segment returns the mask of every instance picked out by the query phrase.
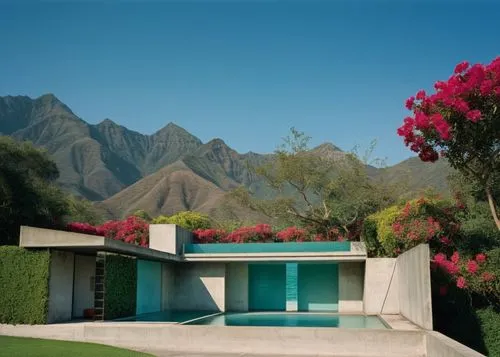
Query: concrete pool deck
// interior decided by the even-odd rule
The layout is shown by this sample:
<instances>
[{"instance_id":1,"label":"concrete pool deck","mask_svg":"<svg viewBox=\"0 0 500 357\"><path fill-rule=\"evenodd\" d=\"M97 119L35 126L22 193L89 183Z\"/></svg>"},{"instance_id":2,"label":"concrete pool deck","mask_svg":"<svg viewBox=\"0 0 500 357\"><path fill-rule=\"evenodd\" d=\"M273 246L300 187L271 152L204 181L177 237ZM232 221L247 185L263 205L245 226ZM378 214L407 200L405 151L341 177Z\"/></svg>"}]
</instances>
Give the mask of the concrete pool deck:
<instances>
[{"instance_id":1,"label":"concrete pool deck","mask_svg":"<svg viewBox=\"0 0 500 357\"><path fill-rule=\"evenodd\" d=\"M437 332L416 328L406 323L404 317L392 317L385 321L390 325L399 329L380 329L288 327L270 327L216 326L121 322L80 322L46 325L8 325L0 324L0 335L4 335L100 343L152 353L161 357L188 356L192 357L211 356L298 356L369 357L478 357L482 355Z\"/></svg>"}]
</instances>

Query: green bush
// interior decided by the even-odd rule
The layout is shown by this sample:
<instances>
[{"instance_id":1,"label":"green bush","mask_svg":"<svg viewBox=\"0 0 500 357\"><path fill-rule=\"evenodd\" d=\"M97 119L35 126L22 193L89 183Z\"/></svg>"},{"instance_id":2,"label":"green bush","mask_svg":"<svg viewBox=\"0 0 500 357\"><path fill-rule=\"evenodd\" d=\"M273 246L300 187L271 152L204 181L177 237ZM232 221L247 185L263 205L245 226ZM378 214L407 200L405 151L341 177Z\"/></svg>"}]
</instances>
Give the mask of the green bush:
<instances>
[{"instance_id":1,"label":"green bush","mask_svg":"<svg viewBox=\"0 0 500 357\"><path fill-rule=\"evenodd\" d=\"M365 221L362 234L362 238L366 243L369 253L373 256L393 256L393 252L397 247L397 241L395 236L392 231L392 225L401 213L401 208L398 206L393 206L368 216Z\"/></svg>"},{"instance_id":2,"label":"green bush","mask_svg":"<svg viewBox=\"0 0 500 357\"><path fill-rule=\"evenodd\" d=\"M17 324L47 324L48 309L50 254L47 250L39 251L30 251L14 246L0 246L0 323Z\"/></svg>"},{"instance_id":3,"label":"green bush","mask_svg":"<svg viewBox=\"0 0 500 357\"><path fill-rule=\"evenodd\" d=\"M104 279L105 283L104 308L104 320L113 319L135 315L136 311L136 298L137 276L137 269L136 260L132 258L118 255L107 254L105 261L105 275Z\"/></svg>"},{"instance_id":4,"label":"green bush","mask_svg":"<svg viewBox=\"0 0 500 357\"><path fill-rule=\"evenodd\" d=\"M183 211L169 217L167 216L159 216L152 220L152 224L175 224L187 230L192 231L199 229L206 229L211 228L212 224L211 220L209 216L198 212L190 211Z\"/></svg>"},{"instance_id":5,"label":"green bush","mask_svg":"<svg viewBox=\"0 0 500 357\"><path fill-rule=\"evenodd\" d=\"M492 307L478 310L477 309L476 313L480 321L482 334L484 343L487 350L487 356L500 356L500 312Z\"/></svg>"}]
</instances>

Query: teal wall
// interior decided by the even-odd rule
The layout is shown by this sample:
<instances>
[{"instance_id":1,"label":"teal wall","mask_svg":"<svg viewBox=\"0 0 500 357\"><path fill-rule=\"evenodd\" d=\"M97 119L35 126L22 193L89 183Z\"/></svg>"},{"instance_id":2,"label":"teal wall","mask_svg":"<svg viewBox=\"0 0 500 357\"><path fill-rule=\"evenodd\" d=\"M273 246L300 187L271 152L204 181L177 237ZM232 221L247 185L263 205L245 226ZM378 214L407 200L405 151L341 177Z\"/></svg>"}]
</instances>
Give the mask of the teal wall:
<instances>
[{"instance_id":1,"label":"teal wall","mask_svg":"<svg viewBox=\"0 0 500 357\"><path fill-rule=\"evenodd\" d=\"M258 311L285 311L286 307L286 268L285 264L248 264L249 274L248 280L249 286L249 310Z\"/></svg>"},{"instance_id":2,"label":"teal wall","mask_svg":"<svg viewBox=\"0 0 500 357\"><path fill-rule=\"evenodd\" d=\"M293 306L296 311L298 295L298 287L297 289L298 281L298 263L286 263L286 297L287 307L291 307Z\"/></svg>"},{"instance_id":3,"label":"teal wall","mask_svg":"<svg viewBox=\"0 0 500 357\"><path fill-rule=\"evenodd\" d=\"M136 314L139 314L153 312L161 311L161 292L162 288L161 273L161 263L143 260L137 260L137 297Z\"/></svg>"},{"instance_id":4,"label":"teal wall","mask_svg":"<svg viewBox=\"0 0 500 357\"><path fill-rule=\"evenodd\" d=\"M305 263L298 265L298 311L338 311L338 264L311 264Z\"/></svg>"}]
</instances>

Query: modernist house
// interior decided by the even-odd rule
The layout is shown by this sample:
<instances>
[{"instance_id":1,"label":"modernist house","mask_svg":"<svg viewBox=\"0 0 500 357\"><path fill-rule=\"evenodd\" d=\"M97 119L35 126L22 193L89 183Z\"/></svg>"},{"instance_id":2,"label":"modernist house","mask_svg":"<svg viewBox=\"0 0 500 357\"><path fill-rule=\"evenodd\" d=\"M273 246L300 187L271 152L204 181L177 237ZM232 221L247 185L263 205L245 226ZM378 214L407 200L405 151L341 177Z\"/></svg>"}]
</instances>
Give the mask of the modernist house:
<instances>
[{"instance_id":1,"label":"modernist house","mask_svg":"<svg viewBox=\"0 0 500 357\"><path fill-rule=\"evenodd\" d=\"M29 249L50 248L51 254L49 304L49 322L61 322L83 317L85 312L94 309L94 319L118 318L165 310L182 310L212 312L219 311L315 311L361 313L365 312L363 304L366 252L363 242L256 243L236 244L194 244L191 233L175 225L150 225L150 248L144 248L96 236L28 227L21 227L20 246ZM108 291L119 284L123 294L123 285L131 285L135 291L129 295L134 300L135 311L129 307L118 311L106 301ZM122 273L136 279L136 284L123 283L106 274L106 261L119 258L132 264L136 273ZM106 312L107 307L113 311L111 315Z\"/></svg>"},{"instance_id":2,"label":"modernist house","mask_svg":"<svg viewBox=\"0 0 500 357\"><path fill-rule=\"evenodd\" d=\"M48 307L40 304L49 326L12 325L0 324L0 334L101 343L149 351L165 350L172 351L220 354L224 352L247 353L266 355L274 354L377 357L478 357L482 355L433 330L432 309L428 245L422 244L394 258L367 258L364 244L359 242L252 243L246 244L195 244L191 233L173 225L150 225L150 247L146 248L91 235L28 227L21 227L20 246L30 250L43 250L44 262L45 295L48 287ZM78 323L64 322L88 318Z\"/></svg>"}]
</instances>

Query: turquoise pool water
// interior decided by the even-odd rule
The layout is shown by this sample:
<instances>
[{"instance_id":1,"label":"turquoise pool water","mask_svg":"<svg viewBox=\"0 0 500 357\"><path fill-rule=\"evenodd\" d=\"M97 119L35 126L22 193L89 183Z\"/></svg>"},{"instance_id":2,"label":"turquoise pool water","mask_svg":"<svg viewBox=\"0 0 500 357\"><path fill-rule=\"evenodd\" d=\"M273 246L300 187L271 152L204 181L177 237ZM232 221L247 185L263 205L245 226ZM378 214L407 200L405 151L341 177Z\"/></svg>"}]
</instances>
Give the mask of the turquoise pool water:
<instances>
[{"instance_id":1,"label":"turquoise pool water","mask_svg":"<svg viewBox=\"0 0 500 357\"><path fill-rule=\"evenodd\" d=\"M377 316L324 314L318 313L226 313L218 315L199 319L186 323L188 325L207 325L230 326L263 326L286 327L321 327L354 328L387 329L387 327Z\"/></svg>"},{"instance_id":2,"label":"turquoise pool water","mask_svg":"<svg viewBox=\"0 0 500 357\"><path fill-rule=\"evenodd\" d=\"M131 317L119 319L119 321L125 321L148 322L168 322L179 323L188 321L194 319L209 315L214 314L214 312L201 311L161 311L157 312L141 314Z\"/></svg>"}]
</instances>

